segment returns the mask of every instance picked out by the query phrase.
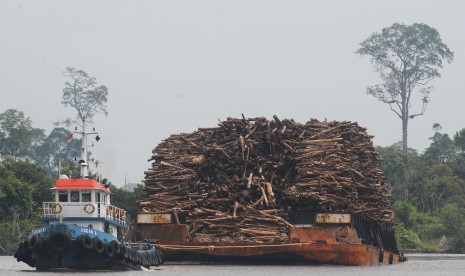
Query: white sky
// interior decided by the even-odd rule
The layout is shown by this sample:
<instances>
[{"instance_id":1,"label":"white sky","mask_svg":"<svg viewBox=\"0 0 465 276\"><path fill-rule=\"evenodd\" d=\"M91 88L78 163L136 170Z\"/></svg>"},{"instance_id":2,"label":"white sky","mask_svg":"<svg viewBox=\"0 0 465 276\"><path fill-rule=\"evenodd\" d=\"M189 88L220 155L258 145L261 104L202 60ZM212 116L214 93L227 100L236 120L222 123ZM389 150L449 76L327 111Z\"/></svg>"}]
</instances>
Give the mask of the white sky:
<instances>
[{"instance_id":1,"label":"white sky","mask_svg":"<svg viewBox=\"0 0 465 276\"><path fill-rule=\"evenodd\" d=\"M34 126L51 131L53 122L74 116L73 109L62 107L61 98L65 80L61 72L67 67L82 69L109 88L108 117L97 115L95 125L102 139L94 152L104 163L102 173L118 186L123 186L126 176L129 182L138 182L144 178L143 172L152 165L147 161L153 148L163 139L174 133L195 131L198 127L215 127L218 119L225 120L228 116L240 117L242 112L247 117L265 116L271 118L274 113L280 118L292 118L302 123L311 118L356 121L373 135L375 145L387 146L401 140L401 122L387 105L366 94L366 87L380 82L368 58L360 59L354 52L369 35L395 23L425 23L438 30L443 40L456 55L452 64L445 63L441 78L431 82L436 87L425 115L410 121L409 146L421 150L429 145L433 123L441 123L444 132L450 135L465 127L463 112L465 98L463 86L465 62L465 1L400 0L382 1L289 1L254 0L208 1L114 1L0 1L0 113L12 108L22 111L33 120Z\"/></svg>"}]
</instances>

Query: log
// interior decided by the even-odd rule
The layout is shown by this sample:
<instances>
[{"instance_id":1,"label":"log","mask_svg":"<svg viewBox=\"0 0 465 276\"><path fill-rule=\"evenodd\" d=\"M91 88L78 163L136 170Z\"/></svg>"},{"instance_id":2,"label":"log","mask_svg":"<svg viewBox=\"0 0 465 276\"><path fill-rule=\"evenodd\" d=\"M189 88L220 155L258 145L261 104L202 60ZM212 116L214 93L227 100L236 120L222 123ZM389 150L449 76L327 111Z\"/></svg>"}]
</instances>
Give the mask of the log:
<instances>
[{"instance_id":1,"label":"log","mask_svg":"<svg viewBox=\"0 0 465 276\"><path fill-rule=\"evenodd\" d=\"M145 197L138 202L140 211L157 213L172 212L176 223L180 223L178 213L183 213L192 227L188 237L191 242L206 243L247 243L267 244L288 242L287 229L294 226L287 221L288 210L300 212L339 212L361 214L389 228L394 225L390 200L390 191L380 166L380 160L374 150L371 136L355 122L322 122L312 119L304 124L274 116L272 121L262 117L254 118L228 118L213 128L200 128L194 132L171 135L152 150L152 166L145 171Z\"/></svg>"}]
</instances>

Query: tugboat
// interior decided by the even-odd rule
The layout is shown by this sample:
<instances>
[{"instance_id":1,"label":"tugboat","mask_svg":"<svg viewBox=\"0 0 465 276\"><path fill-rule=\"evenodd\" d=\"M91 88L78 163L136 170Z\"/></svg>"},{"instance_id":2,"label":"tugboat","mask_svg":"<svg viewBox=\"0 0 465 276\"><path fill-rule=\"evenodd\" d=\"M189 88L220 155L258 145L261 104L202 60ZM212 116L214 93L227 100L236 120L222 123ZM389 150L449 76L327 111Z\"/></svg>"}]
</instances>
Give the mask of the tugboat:
<instances>
[{"instance_id":1,"label":"tugboat","mask_svg":"<svg viewBox=\"0 0 465 276\"><path fill-rule=\"evenodd\" d=\"M94 133L86 132L86 125L84 120L81 132L74 132L82 135L82 142L80 166L80 178L72 179L64 175L59 178L53 188L55 201L43 203L43 219L47 224L42 227L32 230L27 239L21 242L14 255L18 262L22 261L38 270L61 269L86 270L141 270L148 267L160 265L163 261L162 253L149 244L123 244L123 230L128 228L125 218L126 211L110 204L110 188L103 180L102 183L88 177L88 167L87 136Z\"/></svg>"}]
</instances>

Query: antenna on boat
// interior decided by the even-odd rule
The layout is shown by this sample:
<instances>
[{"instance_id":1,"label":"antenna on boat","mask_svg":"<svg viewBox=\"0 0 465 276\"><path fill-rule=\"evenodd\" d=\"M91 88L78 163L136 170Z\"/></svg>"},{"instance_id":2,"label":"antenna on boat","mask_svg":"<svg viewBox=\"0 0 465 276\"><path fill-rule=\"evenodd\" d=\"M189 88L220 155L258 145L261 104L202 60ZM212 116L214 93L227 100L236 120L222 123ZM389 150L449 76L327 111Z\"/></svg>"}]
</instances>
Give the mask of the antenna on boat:
<instances>
[{"instance_id":1,"label":"antenna on boat","mask_svg":"<svg viewBox=\"0 0 465 276\"><path fill-rule=\"evenodd\" d=\"M81 134L82 136L81 153L81 157L79 161L80 167L80 177L83 178L88 178L89 171L88 166L89 168L88 157L88 156L87 135L96 134L98 138L98 133L96 132L86 132L86 118L82 118L82 131L80 132L75 131L75 133Z\"/></svg>"}]
</instances>

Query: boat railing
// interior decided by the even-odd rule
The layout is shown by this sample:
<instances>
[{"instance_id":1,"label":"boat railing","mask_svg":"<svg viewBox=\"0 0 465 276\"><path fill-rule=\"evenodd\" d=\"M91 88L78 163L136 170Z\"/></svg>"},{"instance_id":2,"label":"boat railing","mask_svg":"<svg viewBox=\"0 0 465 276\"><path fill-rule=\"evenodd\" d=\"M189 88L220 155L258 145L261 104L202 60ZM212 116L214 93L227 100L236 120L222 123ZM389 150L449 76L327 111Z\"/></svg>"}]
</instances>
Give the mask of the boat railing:
<instances>
[{"instance_id":1,"label":"boat railing","mask_svg":"<svg viewBox=\"0 0 465 276\"><path fill-rule=\"evenodd\" d=\"M106 218L113 220L120 224L125 225L126 225L125 218L126 211L124 209L111 205L107 204L105 208L106 208Z\"/></svg>"},{"instance_id":2,"label":"boat railing","mask_svg":"<svg viewBox=\"0 0 465 276\"><path fill-rule=\"evenodd\" d=\"M125 217L126 211L113 205L102 202L43 202L43 218L58 218L61 214L64 218L68 217L87 218L105 218L114 222L122 225L126 225Z\"/></svg>"}]
</instances>

